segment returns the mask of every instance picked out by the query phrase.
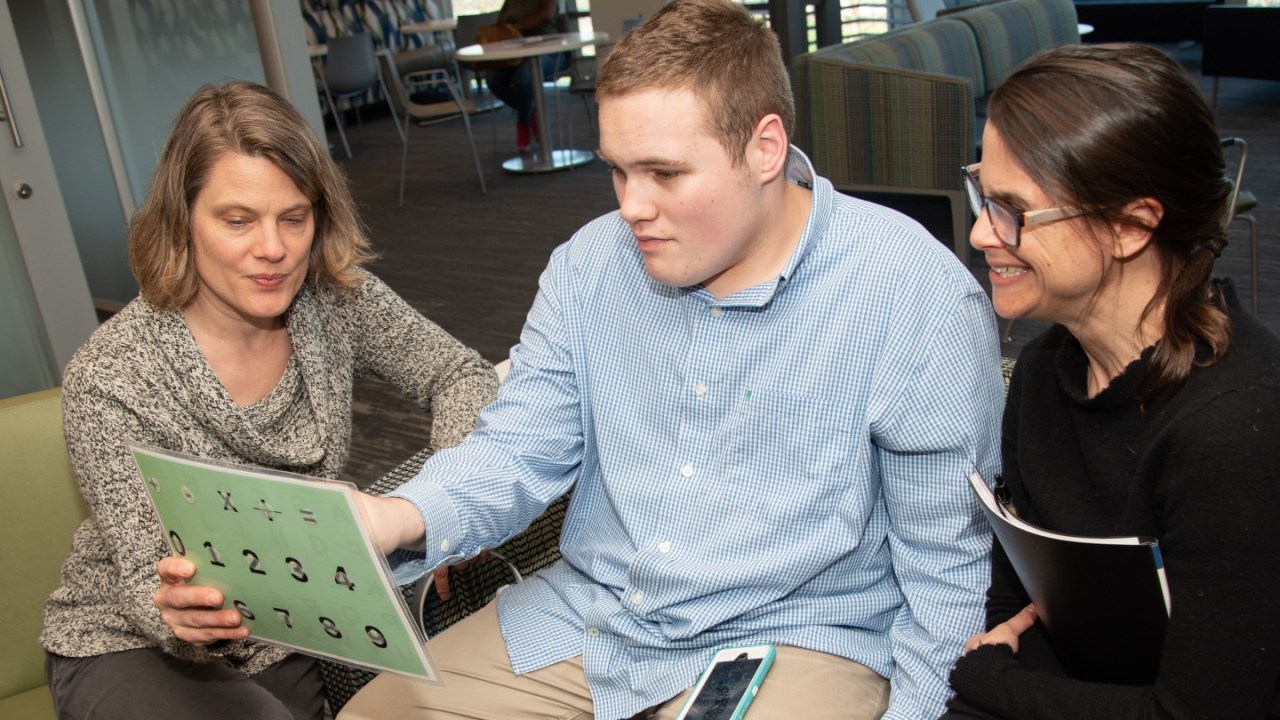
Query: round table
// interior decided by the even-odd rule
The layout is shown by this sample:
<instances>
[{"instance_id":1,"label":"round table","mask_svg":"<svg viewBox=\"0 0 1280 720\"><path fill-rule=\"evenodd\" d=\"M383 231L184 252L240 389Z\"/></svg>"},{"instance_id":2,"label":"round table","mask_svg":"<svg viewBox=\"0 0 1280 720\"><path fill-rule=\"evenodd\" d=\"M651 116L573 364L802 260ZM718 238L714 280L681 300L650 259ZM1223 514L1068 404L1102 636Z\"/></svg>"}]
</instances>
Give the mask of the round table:
<instances>
[{"instance_id":1,"label":"round table","mask_svg":"<svg viewBox=\"0 0 1280 720\"><path fill-rule=\"evenodd\" d=\"M444 18L406 23L399 28L401 33L423 33L453 31L457 26L457 22L456 18Z\"/></svg>"},{"instance_id":2,"label":"round table","mask_svg":"<svg viewBox=\"0 0 1280 720\"><path fill-rule=\"evenodd\" d=\"M570 168L592 162L594 152L578 149L553 149L544 106L542 63L536 59L543 55L572 51L584 47L609 42L607 33L576 32L569 33L524 37L491 43L468 46L457 50L457 58L462 61L473 62L522 58L531 65L538 130L541 139L537 155L530 157L521 155L504 161L503 168L511 173L540 173Z\"/></svg>"}]
</instances>

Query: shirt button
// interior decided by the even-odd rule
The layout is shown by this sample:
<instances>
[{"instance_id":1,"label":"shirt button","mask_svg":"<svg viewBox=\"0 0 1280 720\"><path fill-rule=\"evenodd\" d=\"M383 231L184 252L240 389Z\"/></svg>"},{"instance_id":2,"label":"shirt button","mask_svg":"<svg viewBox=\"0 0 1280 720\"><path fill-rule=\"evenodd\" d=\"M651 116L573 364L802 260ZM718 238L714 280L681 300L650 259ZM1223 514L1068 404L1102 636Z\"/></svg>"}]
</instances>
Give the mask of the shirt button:
<instances>
[{"instance_id":1,"label":"shirt button","mask_svg":"<svg viewBox=\"0 0 1280 720\"><path fill-rule=\"evenodd\" d=\"M680 473L686 478L690 478L693 474L693 468L691 464L688 464L681 468Z\"/></svg>"},{"instance_id":2,"label":"shirt button","mask_svg":"<svg viewBox=\"0 0 1280 720\"><path fill-rule=\"evenodd\" d=\"M598 628L592 627L587 630L587 633L589 636L594 638L599 636L600 632Z\"/></svg>"},{"instance_id":3,"label":"shirt button","mask_svg":"<svg viewBox=\"0 0 1280 720\"><path fill-rule=\"evenodd\" d=\"M440 552L445 553L449 552L451 545L448 539L446 539L441 541L440 548Z\"/></svg>"},{"instance_id":4,"label":"shirt button","mask_svg":"<svg viewBox=\"0 0 1280 720\"><path fill-rule=\"evenodd\" d=\"M694 390L696 395L700 397L705 395L707 392L707 388L705 384L700 383L695 386Z\"/></svg>"},{"instance_id":5,"label":"shirt button","mask_svg":"<svg viewBox=\"0 0 1280 720\"><path fill-rule=\"evenodd\" d=\"M719 307L712 307L710 310L710 315L714 318L720 318L723 314L723 309Z\"/></svg>"},{"instance_id":6,"label":"shirt button","mask_svg":"<svg viewBox=\"0 0 1280 720\"><path fill-rule=\"evenodd\" d=\"M670 552L671 548L671 543L668 541L664 541L659 544L657 548L659 553L666 554Z\"/></svg>"},{"instance_id":7,"label":"shirt button","mask_svg":"<svg viewBox=\"0 0 1280 720\"><path fill-rule=\"evenodd\" d=\"M644 598L642 591L635 591L631 596L631 601L633 605L640 605Z\"/></svg>"}]
</instances>

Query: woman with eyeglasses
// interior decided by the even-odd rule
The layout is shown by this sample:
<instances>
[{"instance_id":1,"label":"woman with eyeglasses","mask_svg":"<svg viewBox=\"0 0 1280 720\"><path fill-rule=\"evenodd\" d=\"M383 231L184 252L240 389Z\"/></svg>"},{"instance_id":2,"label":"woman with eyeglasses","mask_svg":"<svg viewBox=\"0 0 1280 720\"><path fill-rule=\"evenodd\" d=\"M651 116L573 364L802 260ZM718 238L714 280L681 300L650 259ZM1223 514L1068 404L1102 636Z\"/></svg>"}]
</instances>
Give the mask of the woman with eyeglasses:
<instances>
[{"instance_id":1,"label":"woman with eyeglasses","mask_svg":"<svg viewBox=\"0 0 1280 720\"><path fill-rule=\"evenodd\" d=\"M965 169L965 181L977 219L970 244L986 254L995 309L1006 318L1038 318L1055 324L1023 349L1010 385L1003 427L1003 476L1020 517L1047 530L1086 536L1152 536L1159 540L1171 596L1171 610L1158 668L1145 686L1084 682L1065 670L1004 551L995 543L986 632L972 637L952 673L952 718L1280 718L1280 616L1274 600L1280 589L1280 446L1280 341L1242 308L1230 284L1211 280L1214 263L1224 246L1231 191L1212 114L1188 73L1158 50L1136 45L1063 47L1041 54L1016 71L990 97L981 164Z\"/></svg>"}]
</instances>

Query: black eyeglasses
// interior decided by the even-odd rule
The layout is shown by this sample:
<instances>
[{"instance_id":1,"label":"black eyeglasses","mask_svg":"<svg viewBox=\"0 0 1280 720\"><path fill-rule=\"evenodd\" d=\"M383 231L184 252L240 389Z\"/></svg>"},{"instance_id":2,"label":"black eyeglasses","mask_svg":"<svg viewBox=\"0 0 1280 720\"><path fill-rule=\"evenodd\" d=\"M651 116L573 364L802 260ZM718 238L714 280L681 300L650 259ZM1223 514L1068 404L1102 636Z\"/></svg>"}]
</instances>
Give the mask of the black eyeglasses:
<instances>
[{"instance_id":1,"label":"black eyeglasses","mask_svg":"<svg viewBox=\"0 0 1280 720\"><path fill-rule=\"evenodd\" d=\"M961 168L966 192L974 217L980 217L985 207L994 234L1009 248L1019 248L1021 237L1021 229L1026 226L1047 223L1079 216L1085 214L1085 210L1075 206L1044 209L1020 213L999 200L984 196L979 181L981 162Z\"/></svg>"}]
</instances>

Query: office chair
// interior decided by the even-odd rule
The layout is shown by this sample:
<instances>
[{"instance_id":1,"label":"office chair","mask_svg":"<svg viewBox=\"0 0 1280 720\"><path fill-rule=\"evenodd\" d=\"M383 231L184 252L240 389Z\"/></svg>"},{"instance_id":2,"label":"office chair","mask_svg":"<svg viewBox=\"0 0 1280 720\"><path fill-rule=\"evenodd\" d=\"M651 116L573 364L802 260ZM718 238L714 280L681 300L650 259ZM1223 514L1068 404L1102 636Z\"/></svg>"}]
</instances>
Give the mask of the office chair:
<instances>
[{"instance_id":1,"label":"office chair","mask_svg":"<svg viewBox=\"0 0 1280 720\"><path fill-rule=\"evenodd\" d=\"M934 19L945 6L944 0L906 0L907 7L913 22L922 22Z\"/></svg>"},{"instance_id":2,"label":"office chair","mask_svg":"<svg viewBox=\"0 0 1280 720\"><path fill-rule=\"evenodd\" d=\"M431 122L449 120L458 116L462 118L479 180L482 193L487 194L483 172L473 135L469 116L474 110L474 105L463 97L455 78L445 69L416 71L400 78L394 71L390 72L396 100L393 105L398 105L404 110L406 117L405 129L402 135L402 156L399 193L399 205L403 206L410 129L413 124L410 120ZM448 100L416 102L406 89L407 83L419 88L442 87L448 92Z\"/></svg>"},{"instance_id":3,"label":"office chair","mask_svg":"<svg viewBox=\"0 0 1280 720\"><path fill-rule=\"evenodd\" d=\"M335 121L347 157L351 158L352 154L344 129L343 117L338 111L335 99L359 97L374 88L380 89L382 98L387 101L397 130L403 140L406 134L397 114L375 53L372 36L366 32L329 39L327 57L320 79L324 96ZM359 122L359 105L356 110Z\"/></svg>"},{"instance_id":4,"label":"office chair","mask_svg":"<svg viewBox=\"0 0 1280 720\"><path fill-rule=\"evenodd\" d=\"M1247 143L1241 138L1232 136L1221 139L1222 148L1239 148L1239 160L1232 183L1232 191L1228 204L1231 210L1223 222L1224 231L1236 220L1244 221L1248 225L1250 233L1250 249L1251 305L1253 313L1257 315L1259 302L1259 249L1256 219L1248 213L1257 206L1257 197L1251 192L1242 190L1242 182L1247 159Z\"/></svg>"}]
</instances>

